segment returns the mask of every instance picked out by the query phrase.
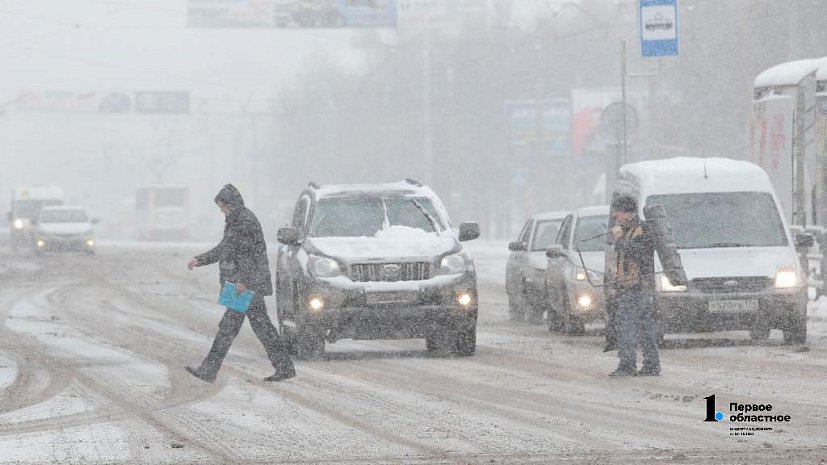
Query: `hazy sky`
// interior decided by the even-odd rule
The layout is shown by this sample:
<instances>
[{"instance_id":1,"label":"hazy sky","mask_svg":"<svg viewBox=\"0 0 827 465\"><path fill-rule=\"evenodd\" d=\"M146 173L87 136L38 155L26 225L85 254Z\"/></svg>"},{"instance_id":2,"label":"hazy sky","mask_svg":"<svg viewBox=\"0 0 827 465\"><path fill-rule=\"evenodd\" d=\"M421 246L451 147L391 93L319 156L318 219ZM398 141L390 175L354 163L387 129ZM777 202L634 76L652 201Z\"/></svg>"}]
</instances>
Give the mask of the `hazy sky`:
<instances>
[{"instance_id":1,"label":"hazy sky","mask_svg":"<svg viewBox=\"0 0 827 465\"><path fill-rule=\"evenodd\" d=\"M326 51L348 66L359 68L359 55L350 50L350 32L343 30L194 29L186 27L186 0L2 0L0 7L0 103L24 89L101 90L112 89L135 90L189 90L198 96L244 98L252 92L269 95L306 60L320 50Z\"/></svg>"}]
</instances>

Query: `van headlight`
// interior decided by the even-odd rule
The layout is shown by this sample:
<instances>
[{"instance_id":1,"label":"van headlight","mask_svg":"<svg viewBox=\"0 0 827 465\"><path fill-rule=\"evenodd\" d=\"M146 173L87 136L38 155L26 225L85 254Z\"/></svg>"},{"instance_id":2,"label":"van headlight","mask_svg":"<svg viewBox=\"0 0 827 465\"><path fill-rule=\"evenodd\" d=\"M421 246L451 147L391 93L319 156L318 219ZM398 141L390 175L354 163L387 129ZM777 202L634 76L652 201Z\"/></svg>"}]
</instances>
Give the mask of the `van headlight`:
<instances>
[{"instance_id":1,"label":"van headlight","mask_svg":"<svg viewBox=\"0 0 827 465\"><path fill-rule=\"evenodd\" d=\"M660 277L660 290L664 292L685 292L688 286L684 285L673 286L669 280L667 276L662 274Z\"/></svg>"},{"instance_id":2,"label":"van headlight","mask_svg":"<svg viewBox=\"0 0 827 465\"><path fill-rule=\"evenodd\" d=\"M777 268L775 283L775 288L790 288L798 286L798 277L794 267L790 266L781 266Z\"/></svg>"},{"instance_id":3,"label":"van headlight","mask_svg":"<svg viewBox=\"0 0 827 465\"><path fill-rule=\"evenodd\" d=\"M462 253L449 255L442 258L439 273L440 275L457 274L465 272L467 268L466 260Z\"/></svg>"},{"instance_id":4,"label":"van headlight","mask_svg":"<svg viewBox=\"0 0 827 465\"><path fill-rule=\"evenodd\" d=\"M22 219L18 219L20 218L14 220L13 225L16 229L22 229L24 225Z\"/></svg>"},{"instance_id":5,"label":"van headlight","mask_svg":"<svg viewBox=\"0 0 827 465\"><path fill-rule=\"evenodd\" d=\"M314 255L309 255L309 258L307 266L308 271L312 276L324 278L329 277L341 276L341 269L338 263L334 260L326 257L322 257Z\"/></svg>"}]
</instances>

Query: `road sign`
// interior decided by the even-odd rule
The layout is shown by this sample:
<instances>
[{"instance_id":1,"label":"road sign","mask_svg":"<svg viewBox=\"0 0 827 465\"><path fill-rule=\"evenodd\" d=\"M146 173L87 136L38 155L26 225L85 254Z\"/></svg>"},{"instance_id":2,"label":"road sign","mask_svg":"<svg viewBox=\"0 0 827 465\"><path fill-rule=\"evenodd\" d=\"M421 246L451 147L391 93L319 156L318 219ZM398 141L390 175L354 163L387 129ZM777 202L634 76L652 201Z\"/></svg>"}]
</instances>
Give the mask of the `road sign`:
<instances>
[{"instance_id":1,"label":"road sign","mask_svg":"<svg viewBox=\"0 0 827 465\"><path fill-rule=\"evenodd\" d=\"M641 52L642 57L654 57L677 56L679 49L677 6L677 0L639 0Z\"/></svg>"}]
</instances>

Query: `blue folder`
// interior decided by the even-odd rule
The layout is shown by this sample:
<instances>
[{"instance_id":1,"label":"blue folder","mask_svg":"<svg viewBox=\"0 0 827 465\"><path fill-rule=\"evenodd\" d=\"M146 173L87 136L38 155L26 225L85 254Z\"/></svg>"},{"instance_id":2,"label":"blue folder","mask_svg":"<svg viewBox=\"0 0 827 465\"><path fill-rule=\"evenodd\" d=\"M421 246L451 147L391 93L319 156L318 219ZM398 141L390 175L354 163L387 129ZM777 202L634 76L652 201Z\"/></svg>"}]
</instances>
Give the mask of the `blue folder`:
<instances>
[{"instance_id":1,"label":"blue folder","mask_svg":"<svg viewBox=\"0 0 827 465\"><path fill-rule=\"evenodd\" d=\"M230 282L225 282L222 288L219 298L218 303L230 309L244 314L248 309L254 297L255 293L249 290L246 290L240 294L237 293L235 284Z\"/></svg>"}]
</instances>

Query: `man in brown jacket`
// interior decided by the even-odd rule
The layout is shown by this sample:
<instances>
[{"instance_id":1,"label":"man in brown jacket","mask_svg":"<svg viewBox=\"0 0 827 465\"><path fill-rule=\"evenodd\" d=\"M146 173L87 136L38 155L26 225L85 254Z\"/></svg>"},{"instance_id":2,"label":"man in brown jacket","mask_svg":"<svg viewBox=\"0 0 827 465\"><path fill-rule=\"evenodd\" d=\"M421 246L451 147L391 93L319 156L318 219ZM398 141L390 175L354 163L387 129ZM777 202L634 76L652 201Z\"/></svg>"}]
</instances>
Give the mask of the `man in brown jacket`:
<instances>
[{"instance_id":1,"label":"man in brown jacket","mask_svg":"<svg viewBox=\"0 0 827 465\"><path fill-rule=\"evenodd\" d=\"M618 368L609 376L658 376L660 372L660 364L656 338L656 327L651 293L654 282L654 245L652 237L639 219L637 202L634 197L622 195L615 198L612 204L612 213L616 224L610 231L614 241L614 273L613 282L617 304L615 322L617 330L619 363ZM641 369L637 370L636 354L638 341L642 342L643 362Z\"/></svg>"}]
</instances>

